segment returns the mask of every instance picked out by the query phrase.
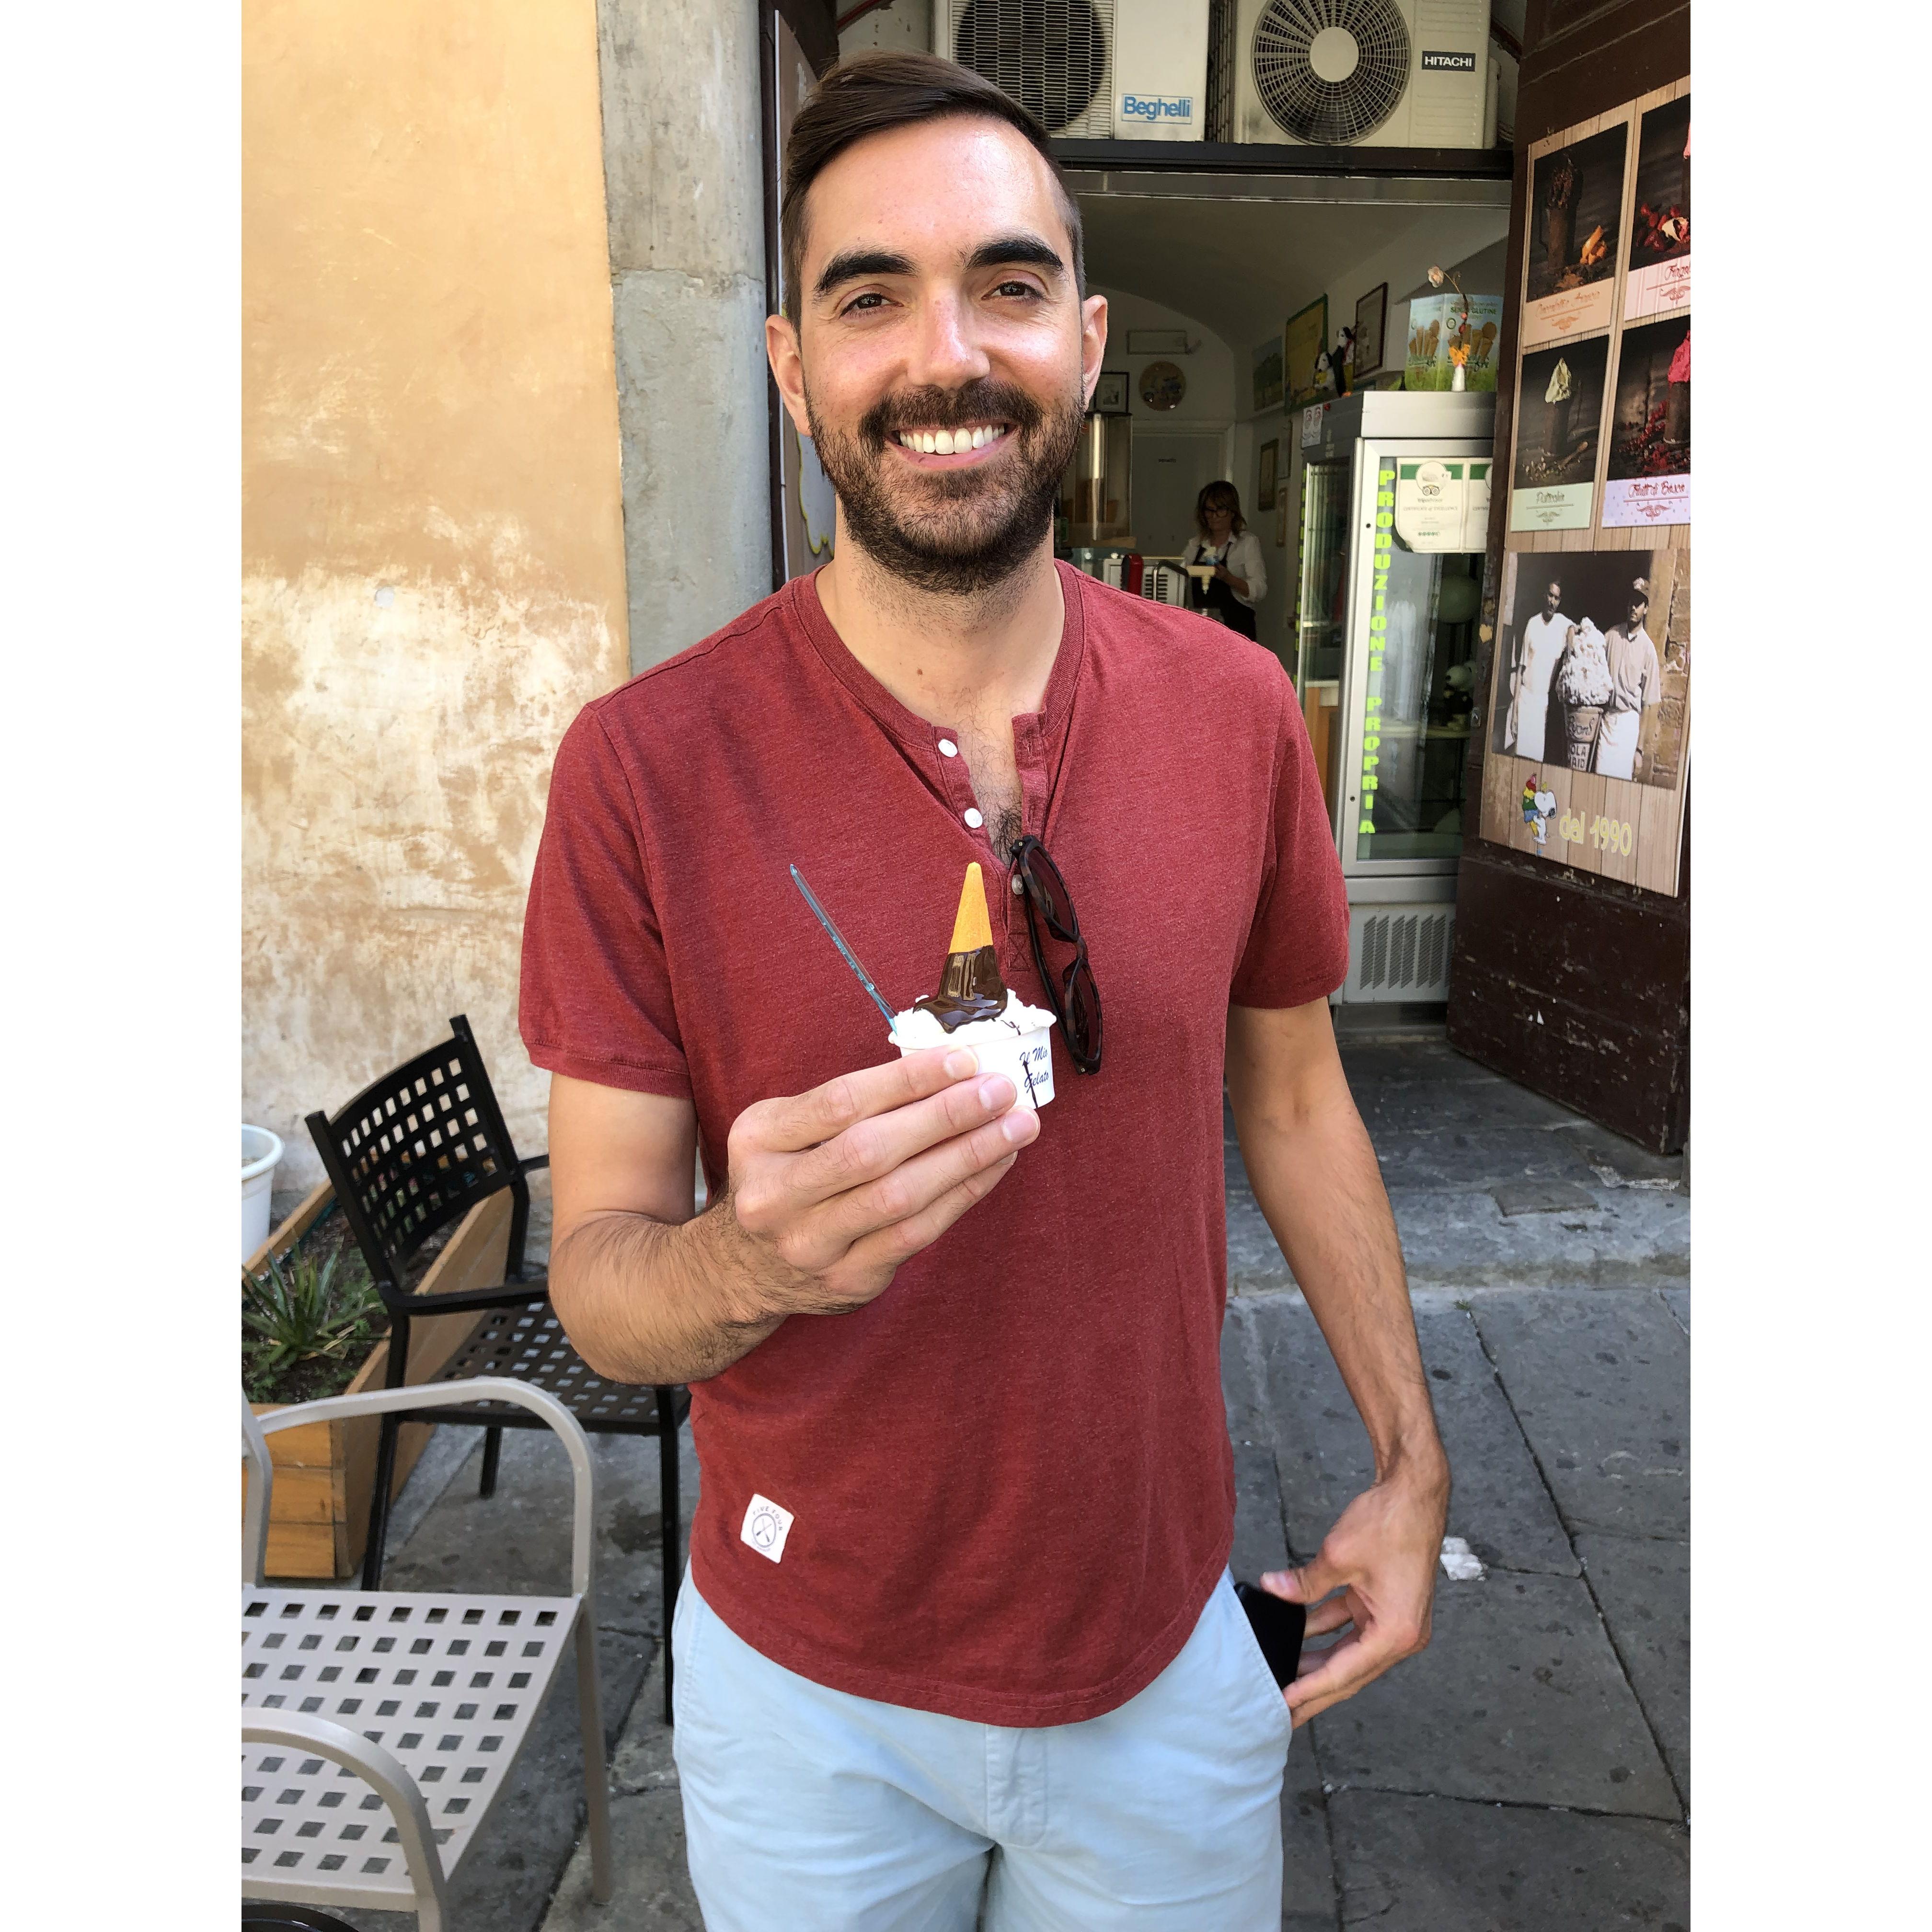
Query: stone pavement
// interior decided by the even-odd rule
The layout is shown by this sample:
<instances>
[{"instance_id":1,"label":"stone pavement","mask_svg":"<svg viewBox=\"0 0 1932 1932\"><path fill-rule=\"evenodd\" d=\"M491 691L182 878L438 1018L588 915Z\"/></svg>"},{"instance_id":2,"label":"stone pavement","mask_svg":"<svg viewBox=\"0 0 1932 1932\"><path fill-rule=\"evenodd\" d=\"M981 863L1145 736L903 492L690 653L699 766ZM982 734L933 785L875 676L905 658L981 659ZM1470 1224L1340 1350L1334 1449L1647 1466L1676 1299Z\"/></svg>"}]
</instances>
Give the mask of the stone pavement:
<instances>
[{"instance_id":1,"label":"stone pavement","mask_svg":"<svg viewBox=\"0 0 1932 1932\"><path fill-rule=\"evenodd\" d=\"M1688 1927L1688 1206L1676 1160L1659 1160L1460 1058L1438 1031L1344 1038L1344 1060L1382 1162L1408 1258L1418 1329L1456 1480L1448 1532L1466 1542L1482 1574L1439 1582L1430 1649L1296 1734L1284 1790L1284 1932L1330 1932L1371 1921L1387 1932L1577 1932ZM556 1694L511 1786L451 1888L453 1932L696 1932L701 1924L685 1870L676 1776L663 1721L654 1445L599 1439L600 1617L619 1891L606 1908L590 1902L572 1697ZM1366 1438L1324 1343L1250 1194L1229 1131L1230 1299L1222 1374L1238 1473L1237 1575L1305 1558L1370 1470ZM389 1577L400 1586L555 1588L567 1564L568 1466L548 1438L507 1436L496 1497L476 1498L477 1436L441 1430L402 1498ZM344 1914L371 1932L408 1923L394 1914ZM687 1435L685 1494L698 1492Z\"/></svg>"}]
</instances>

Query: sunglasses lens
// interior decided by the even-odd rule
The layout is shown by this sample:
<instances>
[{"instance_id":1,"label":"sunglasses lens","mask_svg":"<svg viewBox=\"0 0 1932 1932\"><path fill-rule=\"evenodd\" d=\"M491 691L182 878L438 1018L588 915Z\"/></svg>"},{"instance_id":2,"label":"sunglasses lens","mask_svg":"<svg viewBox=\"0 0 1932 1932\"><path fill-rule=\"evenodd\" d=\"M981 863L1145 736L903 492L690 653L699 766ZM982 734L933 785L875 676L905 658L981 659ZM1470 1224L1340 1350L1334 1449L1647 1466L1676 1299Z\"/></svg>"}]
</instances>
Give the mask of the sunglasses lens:
<instances>
[{"instance_id":1,"label":"sunglasses lens","mask_svg":"<svg viewBox=\"0 0 1932 1932\"><path fill-rule=\"evenodd\" d=\"M1042 848L1036 848L1028 854L1028 868L1040 908L1056 937L1070 942L1077 936L1077 926L1071 910L1070 896L1058 872Z\"/></svg>"},{"instance_id":2,"label":"sunglasses lens","mask_svg":"<svg viewBox=\"0 0 1932 1932\"><path fill-rule=\"evenodd\" d=\"M1065 1000L1070 1046L1083 1059L1097 1058L1100 1028L1100 1018L1097 991L1090 969L1084 958L1076 963L1068 975Z\"/></svg>"}]
</instances>

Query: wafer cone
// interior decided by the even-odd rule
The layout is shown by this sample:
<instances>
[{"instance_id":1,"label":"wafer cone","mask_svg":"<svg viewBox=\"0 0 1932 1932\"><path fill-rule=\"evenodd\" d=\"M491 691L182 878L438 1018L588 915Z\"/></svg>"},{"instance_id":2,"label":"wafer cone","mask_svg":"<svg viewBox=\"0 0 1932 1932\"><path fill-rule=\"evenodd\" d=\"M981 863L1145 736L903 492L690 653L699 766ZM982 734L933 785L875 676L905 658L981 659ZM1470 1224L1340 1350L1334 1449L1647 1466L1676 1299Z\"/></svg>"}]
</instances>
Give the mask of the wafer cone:
<instances>
[{"instance_id":1,"label":"wafer cone","mask_svg":"<svg viewBox=\"0 0 1932 1932\"><path fill-rule=\"evenodd\" d=\"M974 953L992 944L990 920L981 866L974 861L967 866L948 954Z\"/></svg>"}]
</instances>

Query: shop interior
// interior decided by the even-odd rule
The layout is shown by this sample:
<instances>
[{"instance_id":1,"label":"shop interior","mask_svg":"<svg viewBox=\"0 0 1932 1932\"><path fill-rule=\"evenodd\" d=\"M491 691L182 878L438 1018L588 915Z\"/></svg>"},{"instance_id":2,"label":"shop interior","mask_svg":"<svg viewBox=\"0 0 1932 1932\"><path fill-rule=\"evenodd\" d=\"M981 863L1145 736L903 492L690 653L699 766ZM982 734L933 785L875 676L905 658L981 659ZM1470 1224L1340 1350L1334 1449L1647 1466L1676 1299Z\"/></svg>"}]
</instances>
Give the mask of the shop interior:
<instances>
[{"instance_id":1,"label":"shop interior","mask_svg":"<svg viewBox=\"0 0 1932 1932\"><path fill-rule=\"evenodd\" d=\"M1250 598L1253 635L1283 662L1307 720L1352 903L1349 1001L1431 1003L1446 998L1456 860L1476 801L1465 796L1510 184L1507 160L1523 0L1351 0L1306 46L1287 46L1277 32L1309 11L1276 0L896 0L842 18L842 49L922 45L973 64L1043 112L1082 212L1088 288L1109 301L1108 347L1094 410L1064 487L1056 548L1077 566L1123 589L1221 617L1228 600L1209 587L1220 551L1184 566L1202 487L1226 479L1258 546L1265 588ZM1406 32L1381 98L1390 118L1360 134L1359 168L1329 143L1289 141L1256 104L1264 68L1323 80L1324 112L1361 97L1389 18ZM1120 121L1132 95L1117 70L1160 44L1168 99L1204 57L1198 138L1159 144ZM1459 123L1424 123L1415 104L1449 100L1448 82L1422 70L1466 41L1470 72L1454 77ZM1464 295L1474 366L1451 372L1442 332L1448 292ZM1107 91L1078 83L1082 34L1112 63L1113 123L1102 124ZM1195 14L1200 50L1180 45Z\"/></svg>"}]
</instances>

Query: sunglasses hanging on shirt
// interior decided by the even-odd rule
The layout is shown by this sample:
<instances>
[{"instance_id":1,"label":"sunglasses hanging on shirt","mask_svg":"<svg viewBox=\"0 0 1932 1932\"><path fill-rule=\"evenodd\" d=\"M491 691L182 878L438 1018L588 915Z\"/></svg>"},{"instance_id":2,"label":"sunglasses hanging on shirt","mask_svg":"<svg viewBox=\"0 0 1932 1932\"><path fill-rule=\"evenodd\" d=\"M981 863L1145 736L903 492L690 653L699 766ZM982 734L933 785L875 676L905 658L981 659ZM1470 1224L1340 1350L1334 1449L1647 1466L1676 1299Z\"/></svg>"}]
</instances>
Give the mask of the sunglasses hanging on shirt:
<instances>
[{"instance_id":1,"label":"sunglasses hanging on shirt","mask_svg":"<svg viewBox=\"0 0 1932 1932\"><path fill-rule=\"evenodd\" d=\"M1032 953L1052 1010L1059 1023L1076 1072L1089 1076L1100 1070L1102 1054L1102 1005L1088 952L1064 880L1040 838L1027 834L1012 849L1013 875L1023 892ZM1050 968L1041 931L1042 921L1052 940L1075 949L1072 959L1062 966Z\"/></svg>"}]
</instances>

